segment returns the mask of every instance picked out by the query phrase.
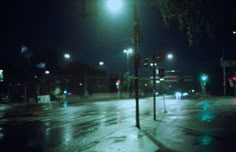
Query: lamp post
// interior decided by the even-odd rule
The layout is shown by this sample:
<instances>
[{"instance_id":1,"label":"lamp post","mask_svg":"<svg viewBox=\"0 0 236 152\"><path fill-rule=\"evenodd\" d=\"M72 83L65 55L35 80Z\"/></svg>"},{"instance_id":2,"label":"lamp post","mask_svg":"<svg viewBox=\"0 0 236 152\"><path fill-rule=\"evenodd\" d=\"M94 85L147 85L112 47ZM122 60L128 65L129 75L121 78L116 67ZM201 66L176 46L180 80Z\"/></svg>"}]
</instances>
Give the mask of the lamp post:
<instances>
[{"instance_id":1,"label":"lamp post","mask_svg":"<svg viewBox=\"0 0 236 152\"><path fill-rule=\"evenodd\" d=\"M139 23L137 13L137 0L133 0L133 5L132 3L133 11L133 31L134 49L134 72L135 94L136 112L136 127L140 129L139 114L139 81L138 83L139 79L138 65L139 63L139 54L138 47L140 38L139 37ZM118 10L121 9L122 5L122 1L120 0L109 0L107 1L108 6L113 13L117 13Z\"/></svg>"},{"instance_id":2,"label":"lamp post","mask_svg":"<svg viewBox=\"0 0 236 152\"><path fill-rule=\"evenodd\" d=\"M148 66L152 68L153 80L153 119L156 120L156 73L158 64L162 58L161 56L156 56L154 53L151 59L147 58L146 58L144 62L144 66ZM160 78L163 78L165 75L165 71L166 70L158 68L160 69L158 69L158 74ZM173 54L167 54L167 56L166 56L168 60L171 60L173 58ZM165 111L166 113L165 103L164 101L164 105ZM163 98L164 100L164 95Z\"/></svg>"},{"instance_id":3,"label":"lamp post","mask_svg":"<svg viewBox=\"0 0 236 152\"><path fill-rule=\"evenodd\" d=\"M133 3L133 7L134 15L133 13L134 17L133 15L134 22L133 29L134 35L133 33L134 45L134 71L135 87L135 93L136 109L136 127L140 129L139 112L139 74L138 70L139 56L139 52L138 47L140 38L139 37L139 23L137 13L137 0L134 0Z\"/></svg>"}]
</instances>

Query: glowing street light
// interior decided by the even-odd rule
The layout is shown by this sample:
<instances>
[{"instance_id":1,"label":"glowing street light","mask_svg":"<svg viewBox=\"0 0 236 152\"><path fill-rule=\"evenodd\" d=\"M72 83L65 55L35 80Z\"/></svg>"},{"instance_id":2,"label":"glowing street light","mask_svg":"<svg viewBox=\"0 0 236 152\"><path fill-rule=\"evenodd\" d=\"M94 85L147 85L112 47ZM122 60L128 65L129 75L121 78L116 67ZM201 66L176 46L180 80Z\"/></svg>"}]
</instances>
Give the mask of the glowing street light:
<instances>
[{"instance_id":1,"label":"glowing street light","mask_svg":"<svg viewBox=\"0 0 236 152\"><path fill-rule=\"evenodd\" d=\"M136 120L136 127L140 129L139 110L139 71L139 63L138 61L139 57L139 53L138 49L140 37L139 39L139 23L137 11L137 0L133 0L132 6L133 8L133 30L134 50L134 85L135 91L134 89L135 94L136 112L135 110ZM121 9L123 5L122 0L107 0L107 5L111 12L116 13L118 13Z\"/></svg>"},{"instance_id":2,"label":"glowing street light","mask_svg":"<svg viewBox=\"0 0 236 152\"><path fill-rule=\"evenodd\" d=\"M45 73L45 74L49 75L47 74L50 74L50 71L46 70Z\"/></svg>"},{"instance_id":3,"label":"glowing street light","mask_svg":"<svg viewBox=\"0 0 236 152\"><path fill-rule=\"evenodd\" d=\"M100 66L103 66L104 64L103 60L102 62L101 60L99 63Z\"/></svg>"},{"instance_id":4,"label":"glowing street light","mask_svg":"<svg viewBox=\"0 0 236 152\"><path fill-rule=\"evenodd\" d=\"M122 1L123 0L108 0L107 2L107 6L109 10L113 13L117 13L120 12L121 9L123 4Z\"/></svg>"},{"instance_id":5,"label":"glowing street light","mask_svg":"<svg viewBox=\"0 0 236 152\"><path fill-rule=\"evenodd\" d=\"M66 59L70 59L71 58L70 54L66 53L64 55L65 60Z\"/></svg>"},{"instance_id":6,"label":"glowing street light","mask_svg":"<svg viewBox=\"0 0 236 152\"><path fill-rule=\"evenodd\" d=\"M173 59L173 54L168 54L167 57L167 59Z\"/></svg>"}]
</instances>

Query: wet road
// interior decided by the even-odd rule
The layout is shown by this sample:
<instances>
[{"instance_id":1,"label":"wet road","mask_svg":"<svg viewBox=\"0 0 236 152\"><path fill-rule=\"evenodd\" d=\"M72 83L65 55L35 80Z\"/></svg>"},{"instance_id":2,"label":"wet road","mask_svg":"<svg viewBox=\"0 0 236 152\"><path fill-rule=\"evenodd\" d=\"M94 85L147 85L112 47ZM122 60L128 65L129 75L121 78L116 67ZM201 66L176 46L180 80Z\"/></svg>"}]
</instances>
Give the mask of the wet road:
<instances>
[{"instance_id":1,"label":"wet road","mask_svg":"<svg viewBox=\"0 0 236 152\"><path fill-rule=\"evenodd\" d=\"M149 125L143 125L143 129L149 135L153 142L161 142L169 151L190 152L235 152L236 150L236 98L211 98L213 99L201 100L197 101L193 100L188 100L172 101L166 106L169 107L168 113L160 115L156 122Z\"/></svg>"},{"instance_id":2,"label":"wet road","mask_svg":"<svg viewBox=\"0 0 236 152\"><path fill-rule=\"evenodd\" d=\"M65 103L60 104L28 105L16 105L14 106L0 105L0 150L5 152L12 151L37 152L69 152L92 151L92 147L96 145L98 140L106 139L107 136L114 134L121 129L126 127L135 126L135 100L121 100L119 101L114 101L96 102L72 104L72 105ZM155 140L160 141L167 147L176 146L179 151L205 151L209 152L228 151L236 151L235 145L236 141L236 100L226 102L222 100L215 99L198 101L194 100L182 100L166 99L167 113L164 113L163 102L159 100L157 102L157 119L156 124L146 123L146 119L150 119L153 115L152 98L140 99L140 117L142 130L150 135L150 139L155 143ZM178 148L182 146L186 149Z\"/></svg>"},{"instance_id":3,"label":"wet road","mask_svg":"<svg viewBox=\"0 0 236 152\"><path fill-rule=\"evenodd\" d=\"M30 105L2 106L0 110L0 151L4 150L5 151L33 151L37 152L48 151L82 151L93 145L96 140L103 138L127 126L135 126L135 104L134 100L124 100L122 101L112 101L84 103L69 105L66 102L60 105L56 104ZM142 116L149 115L151 114L151 109L147 108L152 104L142 105ZM140 104L151 101L141 100Z\"/></svg>"}]
</instances>

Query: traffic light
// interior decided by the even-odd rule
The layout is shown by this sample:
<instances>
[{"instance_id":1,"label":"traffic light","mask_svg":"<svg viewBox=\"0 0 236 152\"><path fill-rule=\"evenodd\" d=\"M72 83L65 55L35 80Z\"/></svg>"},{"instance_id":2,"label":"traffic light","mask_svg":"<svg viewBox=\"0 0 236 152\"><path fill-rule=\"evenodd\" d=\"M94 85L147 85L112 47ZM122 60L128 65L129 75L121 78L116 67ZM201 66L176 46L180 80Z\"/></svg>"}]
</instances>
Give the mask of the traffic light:
<instances>
[{"instance_id":1,"label":"traffic light","mask_svg":"<svg viewBox=\"0 0 236 152\"><path fill-rule=\"evenodd\" d=\"M204 74L202 74L201 77L201 81L206 82L208 79L208 75Z\"/></svg>"},{"instance_id":2,"label":"traffic light","mask_svg":"<svg viewBox=\"0 0 236 152\"><path fill-rule=\"evenodd\" d=\"M118 79L117 81L116 79L116 86L118 90L120 87L120 82L122 82Z\"/></svg>"},{"instance_id":3,"label":"traffic light","mask_svg":"<svg viewBox=\"0 0 236 152\"><path fill-rule=\"evenodd\" d=\"M116 79L116 84L117 86L121 84L119 83L122 82L118 79L117 81Z\"/></svg>"},{"instance_id":4,"label":"traffic light","mask_svg":"<svg viewBox=\"0 0 236 152\"><path fill-rule=\"evenodd\" d=\"M3 71L4 70L0 69L0 82L3 82L4 80Z\"/></svg>"},{"instance_id":5,"label":"traffic light","mask_svg":"<svg viewBox=\"0 0 236 152\"><path fill-rule=\"evenodd\" d=\"M235 82L236 82L236 75L232 76L232 81Z\"/></svg>"}]
</instances>

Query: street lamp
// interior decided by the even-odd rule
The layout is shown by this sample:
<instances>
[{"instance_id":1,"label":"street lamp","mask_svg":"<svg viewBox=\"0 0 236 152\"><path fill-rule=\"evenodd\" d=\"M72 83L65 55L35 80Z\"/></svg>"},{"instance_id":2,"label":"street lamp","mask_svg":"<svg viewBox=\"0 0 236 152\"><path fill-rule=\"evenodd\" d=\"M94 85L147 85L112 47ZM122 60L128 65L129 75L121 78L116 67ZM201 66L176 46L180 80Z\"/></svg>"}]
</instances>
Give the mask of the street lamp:
<instances>
[{"instance_id":1,"label":"street lamp","mask_svg":"<svg viewBox=\"0 0 236 152\"><path fill-rule=\"evenodd\" d=\"M65 53L64 56L65 59L70 59L71 57L69 53Z\"/></svg>"},{"instance_id":2,"label":"street lamp","mask_svg":"<svg viewBox=\"0 0 236 152\"><path fill-rule=\"evenodd\" d=\"M167 54L167 59L171 59L169 60L173 59L173 54Z\"/></svg>"},{"instance_id":3,"label":"street lamp","mask_svg":"<svg viewBox=\"0 0 236 152\"><path fill-rule=\"evenodd\" d=\"M45 74L49 75L47 74L50 74L50 72L51 71L47 70L46 69Z\"/></svg>"},{"instance_id":4,"label":"street lamp","mask_svg":"<svg viewBox=\"0 0 236 152\"><path fill-rule=\"evenodd\" d=\"M107 6L109 10L113 13L117 13L120 12L121 9L123 4L122 1L123 0L108 0L107 2Z\"/></svg>"},{"instance_id":5,"label":"street lamp","mask_svg":"<svg viewBox=\"0 0 236 152\"><path fill-rule=\"evenodd\" d=\"M153 75L153 119L156 120L156 76L157 72L156 72L158 68L158 74L160 78L160 82L162 77L163 78L165 75L165 70L158 67L158 62L159 64L161 59L162 61L162 55L156 56L154 53L152 57L153 58L146 58L144 62L144 66L149 67L152 69ZM167 54L167 59L171 59L173 58L173 54ZM163 98L164 100L164 95ZM165 108L165 103L164 106ZM166 108L165 111L166 113Z\"/></svg>"},{"instance_id":6,"label":"street lamp","mask_svg":"<svg viewBox=\"0 0 236 152\"><path fill-rule=\"evenodd\" d=\"M103 60L102 62L101 60L99 63L100 66L103 66L104 64Z\"/></svg>"},{"instance_id":7,"label":"street lamp","mask_svg":"<svg viewBox=\"0 0 236 152\"><path fill-rule=\"evenodd\" d=\"M137 0L133 0L133 31L134 49L134 78L135 90L135 94L136 112L136 127L140 129L139 114L139 70L138 72L139 64L139 54L138 47L140 39L139 28L139 24L137 12ZM108 0L107 3L110 9L110 11L114 12L112 8L117 8L115 9L114 10L118 10L121 9L122 5L122 4L121 0ZM114 6L116 7L113 7Z\"/></svg>"}]
</instances>

